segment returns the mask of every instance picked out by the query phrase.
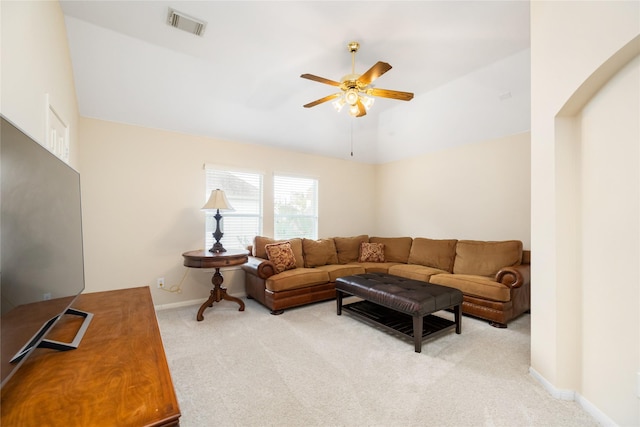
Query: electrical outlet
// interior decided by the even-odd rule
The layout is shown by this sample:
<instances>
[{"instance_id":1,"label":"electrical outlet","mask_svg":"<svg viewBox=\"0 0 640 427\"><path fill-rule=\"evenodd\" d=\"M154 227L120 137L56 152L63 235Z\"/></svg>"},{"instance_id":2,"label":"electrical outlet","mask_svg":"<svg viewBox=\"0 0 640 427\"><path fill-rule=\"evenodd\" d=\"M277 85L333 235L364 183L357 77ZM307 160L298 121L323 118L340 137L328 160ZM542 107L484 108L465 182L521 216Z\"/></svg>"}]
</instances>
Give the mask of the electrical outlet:
<instances>
[{"instance_id":1,"label":"electrical outlet","mask_svg":"<svg viewBox=\"0 0 640 427\"><path fill-rule=\"evenodd\" d=\"M43 300L51 300L52 296L52 294L50 293L44 293L43 296Z\"/></svg>"},{"instance_id":2,"label":"electrical outlet","mask_svg":"<svg viewBox=\"0 0 640 427\"><path fill-rule=\"evenodd\" d=\"M157 279L157 287L160 288L164 288L165 282L163 277Z\"/></svg>"}]
</instances>

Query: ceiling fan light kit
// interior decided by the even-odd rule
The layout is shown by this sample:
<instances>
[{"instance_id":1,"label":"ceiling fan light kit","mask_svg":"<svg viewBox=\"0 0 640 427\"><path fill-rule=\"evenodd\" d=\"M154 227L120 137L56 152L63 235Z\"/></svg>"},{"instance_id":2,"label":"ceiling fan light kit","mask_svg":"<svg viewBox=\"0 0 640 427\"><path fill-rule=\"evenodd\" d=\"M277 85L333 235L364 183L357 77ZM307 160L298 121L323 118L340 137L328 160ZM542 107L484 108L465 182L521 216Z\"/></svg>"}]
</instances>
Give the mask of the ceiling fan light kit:
<instances>
[{"instance_id":1,"label":"ceiling fan light kit","mask_svg":"<svg viewBox=\"0 0 640 427\"><path fill-rule=\"evenodd\" d=\"M359 42L350 42L347 46L352 55L352 73L344 76L339 82L310 74L303 74L299 77L338 87L342 91L319 99L303 106L305 108L310 108L328 101L334 100L332 104L339 113L345 105L349 104L349 114L355 117L363 117L372 106L374 102L374 97L381 97L399 100L408 101L414 97L413 93L390 90L373 88L372 82L392 68L388 63L379 61L362 75L355 74L355 54L359 48Z\"/></svg>"},{"instance_id":2,"label":"ceiling fan light kit","mask_svg":"<svg viewBox=\"0 0 640 427\"><path fill-rule=\"evenodd\" d=\"M359 95L357 90L355 89L350 89L346 91L344 95L345 101L351 105L355 105L359 99Z\"/></svg>"}]
</instances>

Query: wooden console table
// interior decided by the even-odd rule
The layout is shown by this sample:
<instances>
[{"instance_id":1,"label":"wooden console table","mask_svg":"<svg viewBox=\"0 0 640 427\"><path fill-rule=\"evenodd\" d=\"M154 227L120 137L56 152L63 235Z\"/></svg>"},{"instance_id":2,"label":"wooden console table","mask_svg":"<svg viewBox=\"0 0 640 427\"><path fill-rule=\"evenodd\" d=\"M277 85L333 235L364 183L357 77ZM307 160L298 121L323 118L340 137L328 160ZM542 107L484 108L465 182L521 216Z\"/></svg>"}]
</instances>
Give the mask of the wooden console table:
<instances>
[{"instance_id":1,"label":"wooden console table","mask_svg":"<svg viewBox=\"0 0 640 427\"><path fill-rule=\"evenodd\" d=\"M77 309L93 313L94 317L77 349L63 352L39 348L28 358L10 381L1 389L1 426L179 426L180 412L164 351L149 288L141 288L82 294L72 306ZM46 338L70 342L82 321L78 316L64 316Z\"/></svg>"},{"instance_id":2,"label":"wooden console table","mask_svg":"<svg viewBox=\"0 0 640 427\"><path fill-rule=\"evenodd\" d=\"M238 303L240 306L239 311L244 311L245 305L241 299L228 295L226 288L221 286L223 282L223 278L219 268L241 265L248 261L248 251L230 251L215 253L210 252L207 250L196 250L183 253L185 267L200 268L215 268L215 272L212 278L212 283L214 286L207 301L201 306L197 314L197 321L201 321L204 319L203 314L204 310L208 307L212 307L214 302L219 302L224 299Z\"/></svg>"}]
</instances>

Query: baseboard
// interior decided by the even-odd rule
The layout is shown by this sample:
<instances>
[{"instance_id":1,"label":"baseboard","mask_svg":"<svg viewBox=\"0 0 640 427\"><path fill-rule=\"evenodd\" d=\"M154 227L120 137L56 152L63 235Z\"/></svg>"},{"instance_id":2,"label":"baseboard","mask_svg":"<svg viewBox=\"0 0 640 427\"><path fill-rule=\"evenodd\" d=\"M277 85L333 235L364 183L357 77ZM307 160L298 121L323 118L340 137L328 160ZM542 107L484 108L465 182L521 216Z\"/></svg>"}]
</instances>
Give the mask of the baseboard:
<instances>
[{"instance_id":1,"label":"baseboard","mask_svg":"<svg viewBox=\"0 0 640 427\"><path fill-rule=\"evenodd\" d=\"M618 427L618 425L598 408L580 394L576 393L576 401L580 404L583 409L597 420L602 426L607 427Z\"/></svg>"},{"instance_id":2,"label":"baseboard","mask_svg":"<svg viewBox=\"0 0 640 427\"><path fill-rule=\"evenodd\" d=\"M610 427L617 427L618 425L598 408L589 401L574 390L558 389L533 368L529 368L530 375L536 379L549 393L553 397L560 400L566 400L575 401L590 415L599 423L603 426Z\"/></svg>"},{"instance_id":3,"label":"baseboard","mask_svg":"<svg viewBox=\"0 0 640 427\"><path fill-rule=\"evenodd\" d=\"M551 396L557 399L562 400L576 401L576 392L572 390L568 390L558 389L545 378L534 369L535 368L530 367L529 370L530 374L548 391Z\"/></svg>"},{"instance_id":4,"label":"baseboard","mask_svg":"<svg viewBox=\"0 0 640 427\"><path fill-rule=\"evenodd\" d=\"M207 299L205 298L199 298L201 299L194 300L182 301L173 303L156 305L154 306L156 311L158 311L182 307L201 304Z\"/></svg>"},{"instance_id":5,"label":"baseboard","mask_svg":"<svg viewBox=\"0 0 640 427\"><path fill-rule=\"evenodd\" d=\"M199 306L203 304L206 300L206 298L198 298L200 299L183 301L172 303L155 305L155 310L158 311L169 309L184 307L189 306ZM235 293L228 295L234 296L238 298L245 298L247 294L243 293L239 294Z\"/></svg>"}]
</instances>

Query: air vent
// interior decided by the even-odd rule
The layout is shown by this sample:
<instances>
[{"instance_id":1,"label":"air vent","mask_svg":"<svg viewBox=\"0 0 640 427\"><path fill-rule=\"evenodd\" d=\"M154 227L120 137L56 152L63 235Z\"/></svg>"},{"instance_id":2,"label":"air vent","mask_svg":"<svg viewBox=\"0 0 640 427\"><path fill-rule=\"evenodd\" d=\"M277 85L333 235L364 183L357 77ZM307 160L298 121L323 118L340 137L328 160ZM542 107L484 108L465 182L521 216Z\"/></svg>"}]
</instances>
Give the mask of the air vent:
<instances>
[{"instance_id":1,"label":"air vent","mask_svg":"<svg viewBox=\"0 0 640 427\"><path fill-rule=\"evenodd\" d=\"M206 27L206 22L197 19L176 10L169 8L167 21L168 25L199 36L202 36Z\"/></svg>"}]
</instances>

